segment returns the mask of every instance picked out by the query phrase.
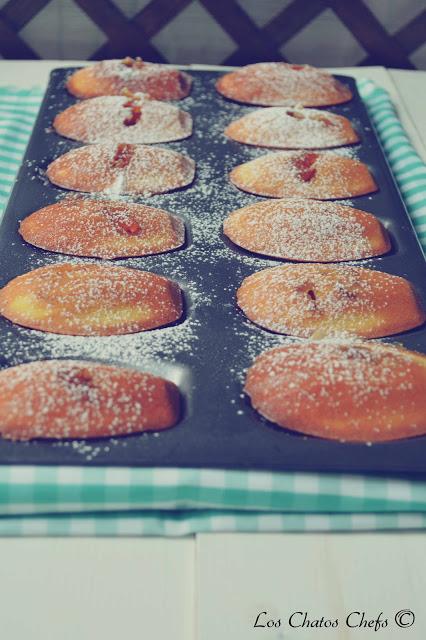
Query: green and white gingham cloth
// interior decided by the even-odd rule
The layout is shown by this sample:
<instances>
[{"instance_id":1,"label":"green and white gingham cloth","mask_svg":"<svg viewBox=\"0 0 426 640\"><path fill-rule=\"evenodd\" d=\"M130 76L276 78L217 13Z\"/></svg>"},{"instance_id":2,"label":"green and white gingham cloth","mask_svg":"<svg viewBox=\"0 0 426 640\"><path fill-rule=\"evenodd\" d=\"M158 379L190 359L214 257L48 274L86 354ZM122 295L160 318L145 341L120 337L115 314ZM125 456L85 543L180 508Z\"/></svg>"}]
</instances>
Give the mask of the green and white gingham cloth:
<instances>
[{"instance_id":1,"label":"green and white gingham cloth","mask_svg":"<svg viewBox=\"0 0 426 640\"><path fill-rule=\"evenodd\" d=\"M347 531L426 528L426 482L374 477L304 473L281 473L186 469L25 466L0 466L0 535L93 535L104 536L127 535L156 535L175 536L214 531L266 532L277 531ZM426 250L426 167L413 149L396 115L388 94L368 80L358 82L359 89L375 124L423 247ZM0 89L0 212L4 208L42 97L42 90Z\"/></svg>"}]
</instances>

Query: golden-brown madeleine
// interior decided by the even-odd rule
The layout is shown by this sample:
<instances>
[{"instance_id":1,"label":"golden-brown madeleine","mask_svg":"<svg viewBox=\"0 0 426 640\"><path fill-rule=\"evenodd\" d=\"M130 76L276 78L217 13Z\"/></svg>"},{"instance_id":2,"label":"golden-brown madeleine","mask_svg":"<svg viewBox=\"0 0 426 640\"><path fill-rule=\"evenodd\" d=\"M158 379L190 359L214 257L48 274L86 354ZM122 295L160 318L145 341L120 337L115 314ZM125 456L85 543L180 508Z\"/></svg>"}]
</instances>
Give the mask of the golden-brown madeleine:
<instances>
[{"instance_id":1,"label":"golden-brown madeleine","mask_svg":"<svg viewBox=\"0 0 426 640\"><path fill-rule=\"evenodd\" d=\"M235 167L230 174L230 181L241 190L260 195L277 198L288 197L303 197L323 200L348 198L368 194L377 191L377 186L366 165L359 161L348 157L328 152L301 152L281 151L283 152L270 153Z\"/></svg>"},{"instance_id":2,"label":"golden-brown madeleine","mask_svg":"<svg viewBox=\"0 0 426 640\"><path fill-rule=\"evenodd\" d=\"M69 92L80 98L89 98L106 95L120 95L125 88L134 93L139 92L147 93L151 98L158 100L178 100L186 97L190 93L192 81L191 75L170 67L171 66L142 61L140 58L126 58L119 60L107 60L96 63L78 70L69 77L66 85Z\"/></svg>"},{"instance_id":3,"label":"golden-brown madeleine","mask_svg":"<svg viewBox=\"0 0 426 640\"><path fill-rule=\"evenodd\" d=\"M225 130L225 134L230 138L239 142L255 146L285 149L308 149L338 147L358 142L359 138L348 119L330 112L311 109L280 107L270 107L256 110L229 124Z\"/></svg>"},{"instance_id":4,"label":"golden-brown madeleine","mask_svg":"<svg viewBox=\"0 0 426 640\"><path fill-rule=\"evenodd\" d=\"M56 203L40 209L23 220L20 224L19 232L28 243L46 250L72 255L103 258L107 259L155 254L172 250L182 246L185 239L185 228L182 220L162 210L145 205L118 201L92 199L80 197L68 197Z\"/></svg>"},{"instance_id":5,"label":"golden-brown madeleine","mask_svg":"<svg viewBox=\"0 0 426 640\"><path fill-rule=\"evenodd\" d=\"M296 103L306 107L325 106L343 103L351 100L352 96L350 89L327 72L308 65L290 64L282 62L266 62L248 65L221 77L216 84L217 91L226 97L239 102L262 106L285 106Z\"/></svg>"},{"instance_id":6,"label":"golden-brown madeleine","mask_svg":"<svg viewBox=\"0 0 426 640\"><path fill-rule=\"evenodd\" d=\"M424 323L426 316L410 283L403 278L382 272L355 266L342 266L306 263L281 265L259 271L245 278L237 292L237 303L249 319L263 327L275 332L301 337L350 334L366 338L376 338L394 334L414 328Z\"/></svg>"},{"instance_id":7,"label":"golden-brown madeleine","mask_svg":"<svg viewBox=\"0 0 426 640\"><path fill-rule=\"evenodd\" d=\"M53 184L66 189L90 193L129 194L140 194L146 196L170 191L191 184L195 174L195 163L191 158L174 151L158 147L121 143L117 145L111 144L96 144L80 147L58 157L48 166L46 175Z\"/></svg>"},{"instance_id":8,"label":"golden-brown madeleine","mask_svg":"<svg viewBox=\"0 0 426 640\"><path fill-rule=\"evenodd\" d=\"M223 227L224 233L237 245L252 252L283 259L305 262L336 262L361 259L385 254L390 250L391 244L387 231L376 217L369 213L334 202L323 202L310 199L288 198L289 199L264 200L244 207L233 212L225 219Z\"/></svg>"},{"instance_id":9,"label":"golden-brown madeleine","mask_svg":"<svg viewBox=\"0 0 426 640\"><path fill-rule=\"evenodd\" d=\"M152 100L141 94L135 94L127 96L105 96L79 102L69 107L55 117L53 125L57 133L68 138L87 143L141 143L148 144L175 141L186 138L192 134L192 119L189 113L179 109L175 106L164 102Z\"/></svg>"},{"instance_id":10,"label":"golden-brown madeleine","mask_svg":"<svg viewBox=\"0 0 426 640\"><path fill-rule=\"evenodd\" d=\"M180 411L180 396L178 388L171 382L144 372L120 367L75 360L44 360L0 370L0 433L3 437L14 440L27 440L37 438L93 438L124 435L151 430L159 430L174 426L178 422Z\"/></svg>"},{"instance_id":11,"label":"golden-brown madeleine","mask_svg":"<svg viewBox=\"0 0 426 640\"><path fill-rule=\"evenodd\" d=\"M13 322L30 328L48 332L70 335L114 335L138 332L167 325L176 321L182 316L182 295L178 285L164 277L135 269L90 263L80 264L61 263L42 267L15 278L0 290L0 313Z\"/></svg>"},{"instance_id":12,"label":"golden-brown madeleine","mask_svg":"<svg viewBox=\"0 0 426 640\"><path fill-rule=\"evenodd\" d=\"M283 427L318 437L346 441L369 442L393 440L426 434L426 356L398 347L377 343L349 343L322 341L308 341L278 347L262 353L247 372L245 391L250 397L253 407L267 419Z\"/></svg>"}]
</instances>

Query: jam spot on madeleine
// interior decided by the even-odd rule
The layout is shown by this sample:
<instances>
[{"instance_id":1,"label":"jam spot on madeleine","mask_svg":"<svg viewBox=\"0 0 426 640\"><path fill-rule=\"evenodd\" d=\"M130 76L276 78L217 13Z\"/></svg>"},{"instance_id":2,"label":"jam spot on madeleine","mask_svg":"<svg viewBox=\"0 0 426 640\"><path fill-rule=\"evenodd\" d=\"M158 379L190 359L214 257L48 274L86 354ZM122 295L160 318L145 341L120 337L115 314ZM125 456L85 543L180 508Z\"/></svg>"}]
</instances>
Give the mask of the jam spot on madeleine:
<instances>
[{"instance_id":1,"label":"jam spot on madeleine","mask_svg":"<svg viewBox=\"0 0 426 640\"><path fill-rule=\"evenodd\" d=\"M130 235L136 235L140 234L141 230L142 230L140 224L135 220L130 220L128 221L121 220L117 221L118 231L125 234Z\"/></svg>"},{"instance_id":2,"label":"jam spot on madeleine","mask_svg":"<svg viewBox=\"0 0 426 640\"><path fill-rule=\"evenodd\" d=\"M141 118L142 112L142 108L140 98L140 96L134 94L127 90L126 94L129 99L124 103L123 107L130 109L130 114L124 119L123 124L126 126L133 126L137 124Z\"/></svg>"},{"instance_id":3,"label":"jam spot on madeleine","mask_svg":"<svg viewBox=\"0 0 426 640\"><path fill-rule=\"evenodd\" d=\"M319 116L315 119L317 119L328 127L335 126L335 122L334 124L331 120L324 116Z\"/></svg>"},{"instance_id":4,"label":"jam spot on madeleine","mask_svg":"<svg viewBox=\"0 0 426 640\"><path fill-rule=\"evenodd\" d=\"M122 60L122 64L123 64L128 67L133 68L140 68L144 66L144 62L140 57L136 57L135 59L128 56Z\"/></svg>"},{"instance_id":5,"label":"jam spot on madeleine","mask_svg":"<svg viewBox=\"0 0 426 640\"><path fill-rule=\"evenodd\" d=\"M300 179L304 182L309 182L314 178L316 174L316 169L314 168L313 168L301 171L299 175Z\"/></svg>"},{"instance_id":6,"label":"jam spot on madeleine","mask_svg":"<svg viewBox=\"0 0 426 640\"><path fill-rule=\"evenodd\" d=\"M315 177L316 173L316 169L312 166L316 161L319 155L315 153L307 153L295 158L292 162L298 171L298 177L301 181L305 182L309 182Z\"/></svg>"},{"instance_id":7,"label":"jam spot on madeleine","mask_svg":"<svg viewBox=\"0 0 426 640\"><path fill-rule=\"evenodd\" d=\"M293 163L297 169L303 170L311 167L315 163L318 158L318 154L314 153L306 153L294 158Z\"/></svg>"},{"instance_id":8,"label":"jam spot on madeleine","mask_svg":"<svg viewBox=\"0 0 426 640\"><path fill-rule=\"evenodd\" d=\"M130 107L131 111L130 115L124 119L123 124L126 126L133 126L137 124L141 118L142 112L141 105L129 102L124 105L126 107Z\"/></svg>"},{"instance_id":9,"label":"jam spot on madeleine","mask_svg":"<svg viewBox=\"0 0 426 640\"><path fill-rule=\"evenodd\" d=\"M112 167L118 169L122 169L126 168L129 164L131 160L134 153L134 149L133 145L127 144L118 144L115 154L112 161Z\"/></svg>"},{"instance_id":10,"label":"jam spot on madeleine","mask_svg":"<svg viewBox=\"0 0 426 640\"><path fill-rule=\"evenodd\" d=\"M307 292L308 297L312 300L315 301L316 301L316 297L315 292L311 289L310 288Z\"/></svg>"},{"instance_id":11,"label":"jam spot on madeleine","mask_svg":"<svg viewBox=\"0 0 426 640\"><path fill-rule=\"evenodd\" d=\"M89 386L93 386L93 378L87 369L81 369L69 375L68 382L71 384Z\"/></svg>"},{"instance_id":12,"label":"jam spot on madeleine","mask_svg":"<svg viewBox=\"0 0 426 640\"><path fill-rule=\"evenodd\" d=\"M300 112L287 110L286 113L287 115L296 119L303 120L305 119L304 115L301 113Z\"/></svg>"},{"instance_id":13,"label":"jam spot on madeleine","mask_svg":"<svg viewBox=\"0 0 426 640\"><path fill-rule=\"evenodd\" d=\"M306 293L312 300L316 300L316 296L313 285L311 282L306 282L299 285L296 285L295 290L302 293Z\"/></svg>"},{"instance_id":14,"label":"jam spot on madeleine","mask_svg":"<svg viewBox=\"0 0 426 640\"><path fill-rule=\"evenodd\" d=\"M57 374L59 381L63 382L66 386L74 389L78 394L79 400L89 402L91 398L90 394L90 390L95 388L95 386L92 374L86 368L71 368L67 370L59 370Z\"/></svg>"}]
</instances>

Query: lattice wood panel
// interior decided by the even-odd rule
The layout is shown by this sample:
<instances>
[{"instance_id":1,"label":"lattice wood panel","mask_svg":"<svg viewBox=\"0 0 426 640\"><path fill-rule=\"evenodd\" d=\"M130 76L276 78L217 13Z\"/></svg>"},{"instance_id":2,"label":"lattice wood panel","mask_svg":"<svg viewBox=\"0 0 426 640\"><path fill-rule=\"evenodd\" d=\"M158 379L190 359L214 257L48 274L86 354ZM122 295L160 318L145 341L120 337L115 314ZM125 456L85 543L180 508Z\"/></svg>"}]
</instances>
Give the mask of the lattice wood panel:
<instances>
[{"instance_id":1,"label":"lattice wood panel","mask_svg":"<svg viewBox=\"0 0 426 640\"><path fill-rule=\"evenodd\" d=\"M415 68L416 52L425 48L426 38L426 10L422 10L422 1L418 1L418 14L410 17L394 34L389 32L368 5L373 0L285 0L276 2L279 10L264 24L253 18L253 0L138 0L133 3L143 7L135 13L129 12L129 0L0 0L0 56L11 59L36 59L43 56L43 48L36 44L45 37L60 39L64 34L52 32L47 25L43 34L43 17L47 12L62 8L77 12L96 33L96 38L88 34L86 46L81 48L81 34L64 24L63 28L70 44L64 57L79 59L86 54L89 59L97 59L135 55L154 61L181 62L176 54L181 37L183 47L187 39L193 37L196 46L198 35L200 55L202 50L205 61L234 65L264 60L286 60L303 62L303 52L307 49L312 29L320 27L319 22L326 14L331 17L336 29L348 38L362 57L354 63L404 68ZM325 32L323 48L333 47L336 67L342 59L339 50L339 39L333 37L333 33ZM195 13L203 27L201 36L194 30L188 36L188 27L184 21ZM215 46L215 60L206 59L209 43ZM33 26L36 22L41 33L35 39ZM186 61L198 62L196 47L192 53L194 59ZM392 0L396 3L406 0Z\"/></svg>"}]
</instances>

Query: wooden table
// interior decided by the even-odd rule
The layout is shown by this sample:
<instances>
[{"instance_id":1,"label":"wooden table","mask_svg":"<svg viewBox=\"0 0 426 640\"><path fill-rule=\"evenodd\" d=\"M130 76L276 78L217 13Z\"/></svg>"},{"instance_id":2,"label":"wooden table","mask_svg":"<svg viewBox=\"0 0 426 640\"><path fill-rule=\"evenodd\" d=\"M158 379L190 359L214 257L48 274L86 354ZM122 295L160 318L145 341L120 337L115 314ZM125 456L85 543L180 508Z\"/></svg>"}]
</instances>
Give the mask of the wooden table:
<instances>
[{"instance_id":1,"label":"wooden table","mask_svg":"<svg viewBox=\"0 0 426 640\"><path fill-rule=\"evenodd\" d=\"M136 538L0 539L0 593L1 637L10 640L134 640L247 640L251 638L275 640L304 640L374 638L422 640L426 637L426 608L423 601L426 590L426 533L386 534L350 534L262 534L202 535L187 539ZM338 73L371 78L390 92L406 130L420 155L426 162L426 72L389 70L379 67L334 69ZM0 61L0 84L27 87L45 84L50 70L59 66L74 66L80 62L46 61L22 62ZM311 618L340 619L339 629L302 628L289 630L286 624L289 613L305 610ZM348 629L343 622L351 611L366 612L368 619L375 619L380 612L389 619L388 627L380 633L371 628ZM413 609L417 619L412 627L403 629L396 626L392 617L401 609ZM253 627L256 617L264 611L258 622L282 619L281 628Z\"/></svg>"}]
</instances>

